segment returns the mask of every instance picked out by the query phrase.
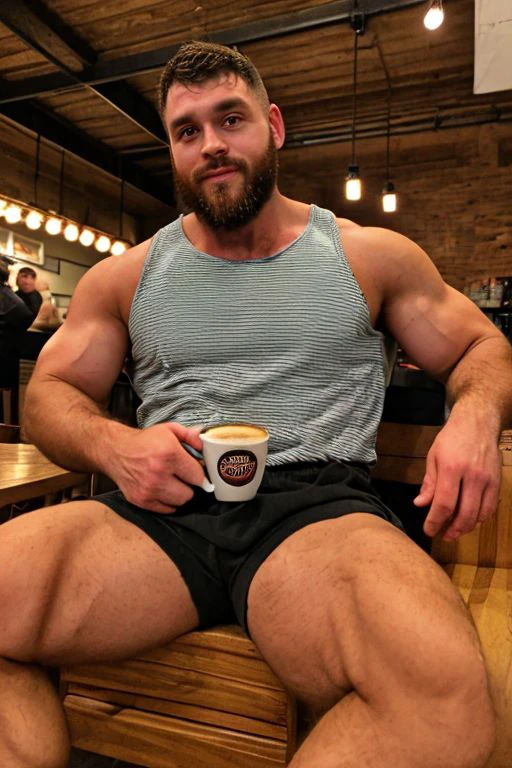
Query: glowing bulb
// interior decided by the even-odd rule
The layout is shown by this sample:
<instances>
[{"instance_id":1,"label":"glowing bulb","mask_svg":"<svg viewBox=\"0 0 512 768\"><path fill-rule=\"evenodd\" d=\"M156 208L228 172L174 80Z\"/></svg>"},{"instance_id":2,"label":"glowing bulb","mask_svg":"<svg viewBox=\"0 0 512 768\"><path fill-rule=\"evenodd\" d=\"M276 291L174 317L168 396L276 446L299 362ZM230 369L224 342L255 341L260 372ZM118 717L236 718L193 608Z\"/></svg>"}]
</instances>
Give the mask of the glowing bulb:
<instances>
[{"instance_id":1,"label":"glowing bulb","mask_svg":"<svg viewBox=\"0 0 512 768\"><path fill-rule=\"evenodd\" d=\"M62 228L62 220L56 217L52 217L47 220L45 225L45 229L48 234L52 235L56 235L60 233Z\"/></svg>"},{"instance_id":2,"label":"glowing bulb","mask_svg":"<svg viewBox=\"0 0 512 768\"><path fill-rule=\"evenodd\" d=\"M397 198L393 182L387 182L383 190L382 197L382 201L383 211L387 213L392 213L396 211L397 207Z\"/></svg>"},{"instance_id":3,"label":"glowing bulb","mask_svg":"<svg viewBox=\"0 0 512 768\"><path fill-rule=\"evenodd\" d=\"M104 253L110 250L111 245L111 241L107 236L102 235L97 238L95 243L95 247L99 252Z\"/></svg>"},{"instance_id":4,"label":"glowing bulb","mask_svg":"<svg viewBox=\"0 0 512 768\"><path fill-rule=\"evenodd\" d=\"M36 230L40 228L42 224L43 218L42 214L32 209L28 214L25 219L25 224L28 228L32 230Z\"/></svg>"},{"instance_id":5,"label":"glowing bulb","mask_svg":"<svg viewBox=\"0 0 512 768\"><path fill-rule=\"evenodd\" d=\"M64 236L67 241L73 242L77 240L79 235L79 230L76 224L70 223L64 228Z\"/></svg>"},{"instance_id":6,"label":"glowing bulb","mask_svg":"<svg viewBox=\"0 0 512 768\"><path fill-rule=\"evenodd\" d=\"M17 223L21 220L22 216L22 210L18 205L11 204L6 208L5 213L5 218L7 222L13 224Z\"/></svg>"},{"instance_id":7,"label":"glowing bulb","mask_svg":"<svg viewBox=\"0 0 512 768\"><path fill-rule=\"evenodd\" d=\"M359 176L359 169L357 165L349 165L347 175L345 179L345 196L347 200L356 201L361 199L362 189L361 180Z\"/></svg>"},{"instance_id":8,"label":"glowing bulb","mask_svg":"<svg viewBox=\"0 0 512 768\"><path fill-rule=\"evenodd\" d=\"M424 25L428 30L432 31L440 27L444 19L444 13L442 5L442 0L432 0L431 5L425 16L423 21Z\"/></svg>"},{"instance_id":9,"label":"glowing bulb","mask_svg":"<svg viewBox=\"0 0 512 768\"><path fill-rule=\"evenodd\" d=\"M83 246L88 247L94 242L95 236L91 230L87 229L83 229L79 237L79 241Z\"/></svg>"},{"instance_id":10,"label":"glowing bulb","mask_svg":"<svg viewBox=\"0 0 512 768\"><path fill-rule=\"evenodd\" d=\"M115 241L112 246L111 250L111 254L114 255L120 255L126 251L127 247L127 246L124 242L120 241Z\"/></svg>"}]
</instances>

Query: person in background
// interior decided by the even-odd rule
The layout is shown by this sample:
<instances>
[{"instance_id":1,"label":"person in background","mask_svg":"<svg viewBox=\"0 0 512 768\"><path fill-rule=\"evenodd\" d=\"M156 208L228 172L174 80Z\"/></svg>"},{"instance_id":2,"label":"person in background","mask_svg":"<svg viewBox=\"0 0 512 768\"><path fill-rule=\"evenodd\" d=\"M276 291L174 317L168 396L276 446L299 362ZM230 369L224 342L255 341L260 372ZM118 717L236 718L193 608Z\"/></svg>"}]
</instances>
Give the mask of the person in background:
<instances>
[{"instance_id":1,"label":"person in background","mask_svg":"<svg viewBox=\"0 0 512 768\"><path fill-rule=\"evenodd\" d=\"M19 372L18 374L20 340L23 333L32 323L33 315L22 299L8 286L9 268L13 261L6 256L0 255L0 388L14 388L18 386Z\"/></svg>"},{"instance_id":2,"label":"person in background","mask_svg":"<svg viewBox=\"0 0 512 768\"><path fill-rule=\"evenodd\" d=\"M36 317L42 304L43 300L42 296L36 288L37 273L32 267L22 267L17 274L16 281L17 289L16 294L25 304L32 314L32 320Z\"/></svg>"},{"instance_id":3,"label":"person in background","mask_svg":"<svg viewBox=\"0 0 512 768\"><path fill-rule=\"evenodd\" d=\"M37 315L33 322L31 327L37 330L44 331L55 331L62 323L54 299L49 288L48 282L40 279L36 285L42 298L42 302Z\"/></svg>"}]
</instances>

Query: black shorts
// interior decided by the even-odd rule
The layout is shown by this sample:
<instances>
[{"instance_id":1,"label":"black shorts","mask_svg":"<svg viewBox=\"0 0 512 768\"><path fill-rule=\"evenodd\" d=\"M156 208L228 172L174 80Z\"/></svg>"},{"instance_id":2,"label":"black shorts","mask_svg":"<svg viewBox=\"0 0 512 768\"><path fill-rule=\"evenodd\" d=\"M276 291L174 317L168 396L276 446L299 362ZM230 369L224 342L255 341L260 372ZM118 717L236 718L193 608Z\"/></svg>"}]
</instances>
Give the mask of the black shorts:
<instances>
[{"instance_id":1,"label":"black shorts","mask_svg":"<svg viewBox=\"0 0 512 768\"><path fill-rule=\"evenodd\" d=\"M283 540L305 526L318 521L335 518L354 512L365 512L377 515L402 529L401 521L384 505L371 483L368 469L362 464L331 462L313 462L267 468L256 498L245 502L217 502L213 495L197 489L192 500L168 515L150 512L128 502L120 491L114 491L94 497L146 532L166 553L179 569L189 589L199 615L201 628L237 620L247 633L247 595L251 581L260 565Z\"/></svg>"}]
</instances>

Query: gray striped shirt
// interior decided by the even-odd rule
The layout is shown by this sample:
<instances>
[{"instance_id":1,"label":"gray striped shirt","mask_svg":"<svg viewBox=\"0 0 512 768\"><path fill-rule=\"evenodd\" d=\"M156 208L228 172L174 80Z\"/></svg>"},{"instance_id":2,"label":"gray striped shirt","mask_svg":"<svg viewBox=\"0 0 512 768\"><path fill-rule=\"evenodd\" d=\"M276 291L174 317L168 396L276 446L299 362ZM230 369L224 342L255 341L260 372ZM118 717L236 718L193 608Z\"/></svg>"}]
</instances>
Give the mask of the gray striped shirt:
<instances>
[{"instance_id":1,"label":"gray striped shirt","mask_svg":"<svg viewBox=\"0 0 512 768\"><path fill-rule=\"evenodd\" d=\"M177 421L188 426L231 421L245 421L265 425L270 433L268 465L279 465L296 461L331 460L373 462L375 437L382 410L385 384L384 336L372 328L367 304L344 254L334 214L312 205L306 229L293 243L272 256L258 260L228 261L196 250L184 234L181 217L160 230L153 238L132 304L129 322L134 367L133 385L142 402L137 413L140 428L164 421Z\"/></svg>"}]
</instances>

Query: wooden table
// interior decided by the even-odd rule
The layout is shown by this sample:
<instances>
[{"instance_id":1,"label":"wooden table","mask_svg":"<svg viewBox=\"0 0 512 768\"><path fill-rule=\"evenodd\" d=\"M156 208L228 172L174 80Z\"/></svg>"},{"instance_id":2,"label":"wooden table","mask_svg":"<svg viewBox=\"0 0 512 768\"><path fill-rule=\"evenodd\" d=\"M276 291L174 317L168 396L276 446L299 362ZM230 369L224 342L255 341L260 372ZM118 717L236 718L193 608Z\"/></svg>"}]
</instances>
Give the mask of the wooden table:
<instances>
[{"instance_id":1,"label":"wooden table","mask_svg":"<svg viewBox=\"0 0 512 768\"><path fill-rule=\"evenodd\" d=\"M45 457L33 444L2 444L0 446L0 507L57 492L76 486L85 481L88 475L84 473L69 471L58 466Z\"/></svg>"}]
</instances>

